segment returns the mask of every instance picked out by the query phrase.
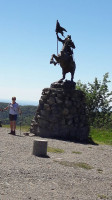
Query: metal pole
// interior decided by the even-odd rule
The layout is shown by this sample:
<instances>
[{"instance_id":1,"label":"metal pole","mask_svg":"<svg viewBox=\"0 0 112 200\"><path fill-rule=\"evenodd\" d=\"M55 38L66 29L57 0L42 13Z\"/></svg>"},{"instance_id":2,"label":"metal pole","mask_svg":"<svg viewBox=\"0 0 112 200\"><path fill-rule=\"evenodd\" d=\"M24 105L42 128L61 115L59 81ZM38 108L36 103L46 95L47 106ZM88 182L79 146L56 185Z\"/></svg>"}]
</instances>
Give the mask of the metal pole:
<instances>
[{"instance_id":1,"label":"metal pole","mask_svg":"<svg viewBox=\"0 0 112 200\"><path fill-rule=\"evenodd\" d=\"M57 38L57 57L58 55L58 36Z\"/></svg>"},{"instance_id":2,"label":"metal pole","mask_svg":"<svg viewBox=\"0 0 112 200\"><path fill-rule=\"evenodd\" d=\"M22 124L21 118L21 114L20 117L20 137L21 135L21 122Z\"/></svg>"},{"instance_id":3,"label":"metal pole","mask_svg":"<svg viewBox=\"0 0 112 200\"><path fill-rule=\"evenodd\" d=\"M21 121L20 123L20 137L21 135Z\"/></svg>"}]
</instances>

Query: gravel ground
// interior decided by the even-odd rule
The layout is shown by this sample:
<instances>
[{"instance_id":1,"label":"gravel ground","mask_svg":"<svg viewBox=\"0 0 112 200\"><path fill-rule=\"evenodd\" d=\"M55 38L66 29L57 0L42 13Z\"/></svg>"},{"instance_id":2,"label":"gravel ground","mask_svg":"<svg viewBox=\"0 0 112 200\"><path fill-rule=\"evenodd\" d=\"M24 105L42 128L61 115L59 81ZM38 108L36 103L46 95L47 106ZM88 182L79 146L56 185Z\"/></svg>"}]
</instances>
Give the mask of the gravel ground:
<instances>
[{"instance_id":1,"label":"gravel ground","mask_svg":"<svg viewBox=\"0 0 112 200\"><path fill-rule=\"evenodd\" d=\"M71 142L52 139L47 139L49 147L64 149L64 153L47 153L48 157L44 158L32 155L33 145L33 141L38 138L32 135L26 136L22 133L21 137L18 130L16 136L8 135L9 129L4 128L0 128L0 200L62 200L96 200L105 199L112 200L112 146L102 145L97 145L83 144ZM83 165L85 162L85 166Z\"/></svg>"}]
</instances>

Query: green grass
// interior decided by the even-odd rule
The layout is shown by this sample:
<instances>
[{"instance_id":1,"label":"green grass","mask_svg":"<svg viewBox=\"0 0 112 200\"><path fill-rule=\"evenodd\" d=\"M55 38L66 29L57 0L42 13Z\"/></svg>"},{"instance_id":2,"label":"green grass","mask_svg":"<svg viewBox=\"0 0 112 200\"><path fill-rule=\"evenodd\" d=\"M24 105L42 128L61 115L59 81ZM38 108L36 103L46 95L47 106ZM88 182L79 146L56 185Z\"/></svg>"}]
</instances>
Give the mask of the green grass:
<instances>
[{"instance_id":1,"label":"green grass","mask_svg":"<svg viewBox=\"0 0 112 200\"><path fill-rule=\"evenodd\" d=\"M101 195L99 194L98 196L99 198L105 200L103 199L107 199L109 198L105 195Z\"/></svg>"},{"instance_id":2,"label":"green grass","mask_svg":"<svg viewBox=\"0 0 112 200\"><path fill-rule=\"evenodd\" d=\"M98 128L100 129L93 128L91 127L90 131L90 135L92 139L95 143L100 144L112 145L112 129L109 129L109 130L101 128L102 129Z\"/></svg>"},{"instance_id":3,"label":"green grass","mask_svg":"<svg viewBox=\"0 0 112 200\"><path fill-rule=\"evenodd\" d=\"M82 152L74 151L71 152L77 154L82 154Z\"/></svg>"},{"instance_id":4,"label":"green grass","mask_svg":"<svg viewBox=\"0 0 112 200\"><path fill-rule=\"evenodd\" d=\"M53 148L48 146L47 151L47 152L54 153L64 153L64 150L62 149L57 148Z\"/></svg>"},{"instance_id":5,"label":"green grass","mask_svg":"<svg viewBox=\"0 0 112 200\"><path fill-rule=\"evenodd\" d=\"M30 126L26 125L22 125L21 127L21 131L25 132L29 132L30 130ZM10 128L10 125L3 125L4 128ZM17 124L16 129L19 130L20 128L19 124L18 126Z\"/></svg>"},{"instance_id":6,"label":"green grass","mask_svg":"<svg viewBox=\"0 0 112 200\"><path fill-rule=\"evenodd\" d=\"M92 169L93 167L86 163L81 162L75 163L76 162L62 161L54 161L57 162L62 165L69 167L78 168L76 167L82 168L88 170Z\"/></svg>"},{"instance_id":7,"label":"green grass","mask_svg":"<svg viewBox=\"0 0 112 200\"><path fill-rule=\"evenodd\" d=\"M99 169L96 170L100 173L104 172L103 171L103 170L99 168Z\"/></svg>"}]
</instances>

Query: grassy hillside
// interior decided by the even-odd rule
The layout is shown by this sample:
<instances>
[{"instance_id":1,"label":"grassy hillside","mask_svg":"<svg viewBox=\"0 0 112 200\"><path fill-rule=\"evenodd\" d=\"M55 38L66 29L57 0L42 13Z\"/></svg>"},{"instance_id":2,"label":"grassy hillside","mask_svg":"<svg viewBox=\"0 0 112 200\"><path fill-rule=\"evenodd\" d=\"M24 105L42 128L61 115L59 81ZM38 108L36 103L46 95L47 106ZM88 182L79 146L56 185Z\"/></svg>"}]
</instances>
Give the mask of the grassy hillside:
<instances>
[{"instance_id":1,"label":"grassy hillside","mask_svg":"<svg viewBox=\"0 0 112 200\"><path fill-rule=\"evenodd\" d=\"M17 124L19 124L19 120L22 120L22 124L25 125L29 125L31 124L31 120L32 120L36 112L37 106L20 106L22 111L22 114L21 116L22 117L18 116ZM0 120L1 120L3 125L9 124L9 112L7 111L3 111L5 112L0 112ZM7 107L8 103L4 103L0 102L0 107L1 109Z\"/></svg>"}]
</instances>

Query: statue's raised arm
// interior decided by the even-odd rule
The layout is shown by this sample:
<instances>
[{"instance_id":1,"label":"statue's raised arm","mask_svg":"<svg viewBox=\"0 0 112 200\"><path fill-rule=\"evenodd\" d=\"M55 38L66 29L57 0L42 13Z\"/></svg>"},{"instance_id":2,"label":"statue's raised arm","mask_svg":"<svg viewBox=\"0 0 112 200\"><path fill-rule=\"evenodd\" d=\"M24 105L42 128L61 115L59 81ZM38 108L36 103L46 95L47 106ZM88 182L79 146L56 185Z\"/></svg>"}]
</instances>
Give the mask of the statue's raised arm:
<instances>
[{"instance_id":1,"label":"statue's raised arm","mask_svg":"<svg viewBox=\"0 0 112 200\"><path fill-rule=\"evenodd\" d=\"M58 35L57 33L57 37L58 41L62 42L64 46L65 40L61 39Z\"/></svg>"}]
</instances>

